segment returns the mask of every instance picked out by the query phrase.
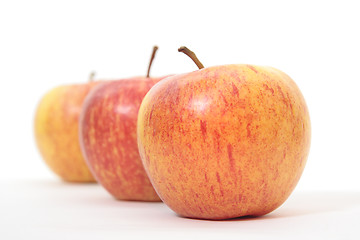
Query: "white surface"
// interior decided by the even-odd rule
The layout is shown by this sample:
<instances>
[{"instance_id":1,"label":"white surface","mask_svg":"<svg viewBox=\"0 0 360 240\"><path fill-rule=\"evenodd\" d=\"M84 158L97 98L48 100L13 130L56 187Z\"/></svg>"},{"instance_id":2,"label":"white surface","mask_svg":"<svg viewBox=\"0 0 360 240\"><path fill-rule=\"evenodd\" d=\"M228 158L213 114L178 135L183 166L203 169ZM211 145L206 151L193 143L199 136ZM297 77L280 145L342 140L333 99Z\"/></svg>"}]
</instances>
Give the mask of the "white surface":
<instances>
[{"instance_id":1,"label":"white surface","mask_svg":"<svg viewBox=\"0 0 360 240\"><path fill-rule=\"evenodd\" d=\"M0 164L0 239L39 237L43 239L87 236L93 238L104 236L119 239L130 233L138 237L175 235L184 238L190 234L199 237L204 236L216 238L222 235L281 236L338 238L343 235L354 239L359 236L355 228L360 225L359 217L360 165L360 93L360 18L358 1L218 1L107 1L44 1L15 1L0 1ZM185 45L194 50L205 66L233 63L244 63L273 66L289 74L299 86L308 104L312 123L312 144L307 166L294 194L282 208L267 217L225 222L207 222L178 218L162 204L122 203L114 201L97 185L67 185L56 182L56 178L44 164L35 146L33 136L33 118L36 106L42 95L51 88L64 84L86 82L90 72L95 70L97 79L122 78L145 74L152 47L155 43L160 47L151 72L155 76L193 71L197 67L185 56L177 52L178 46ZM43 179L40 183L30 179Z\"/></svg>"},{"instance_id":2,"label":"white surface","mask_svg":"<svg viewBox=\"0 0 360 240\"><path fill-rule=\"evenodd\" d=\"M10 184L1 183L2 195L7 197L1 201L0 236L4 239L124 239L192 239L196 238L205 239L359 239L360 203L360 192L295 192L282 207L270 214L259 218L242 218L225 221L209 221L189 219L179 217L162 203L152 203L115 201L97 184L80 185L76 184L65 184L57 181L33 180L31 181L16 181Z\"/></svg>"}]
</instances>

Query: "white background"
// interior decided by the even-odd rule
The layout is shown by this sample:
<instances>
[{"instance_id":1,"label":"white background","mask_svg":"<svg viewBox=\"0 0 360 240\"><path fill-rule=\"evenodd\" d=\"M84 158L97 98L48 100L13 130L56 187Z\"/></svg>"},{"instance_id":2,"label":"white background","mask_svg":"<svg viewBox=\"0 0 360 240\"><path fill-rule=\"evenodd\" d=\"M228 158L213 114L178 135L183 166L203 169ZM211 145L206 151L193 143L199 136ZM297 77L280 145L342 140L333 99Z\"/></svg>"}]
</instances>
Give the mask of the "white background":
<instances>
[{"instance_id":1,"label":"white background","mask_svg":"<svg viewBox=\"0 0 360 240\"><path fill-rule=\"evenodd\" d=\"M143 235L168 238L172 234L184 236L189 232L198 236L216 236L227 235L260 237L265 234L274 237L294 235L300 238L307 233L315 232L320 237L344 237L353 238L360 237L354 226L359 226L360 200L360 107L360 8L356 1L191 1L7 1L0 0L0 7L0 174L1 187L0 196L0 236L34 237L47 238L52 235L61 238L61 233L67 233L67 238L110 236L118 237L128 236L141 237L141 229L147 229ZM184 45L195 51L205 66L209 66L233 63L244 63L273 66L285 72L292 77L301 89L309 107L312 124L312 142L310 154L304 173L292 197L277 211L265 218L226 222L204 222L179 218L163 205L148 205L144 203L124 203L113 201L99 185L76 186L62 183L45 166L36 148L33 135L33 119L37 103L45 92L56 86L64 84L86 82L90 71L97 71L96 79L117 79L146 74L147 65L154 44L160 47L151 72L153 77L196 70L196 66L182 54L177 52L177 48ZM61 219L55 222L40 219ZM86 200L88 205L84 206L81 200ZM16 231L24 228L29 231ZM83 193L90 198L81 197ZM294 225L287 226L292 220ZM90 212L95 208L94 215Z\"/></svg>"}]
</instances>

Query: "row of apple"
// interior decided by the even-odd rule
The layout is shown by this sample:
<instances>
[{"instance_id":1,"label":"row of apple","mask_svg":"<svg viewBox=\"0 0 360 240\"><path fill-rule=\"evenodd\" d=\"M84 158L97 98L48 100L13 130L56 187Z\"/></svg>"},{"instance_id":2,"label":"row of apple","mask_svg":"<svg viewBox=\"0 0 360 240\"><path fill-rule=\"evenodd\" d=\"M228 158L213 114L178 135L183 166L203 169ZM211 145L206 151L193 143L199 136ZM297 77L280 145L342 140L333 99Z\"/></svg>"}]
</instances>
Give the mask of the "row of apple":
<instances>
[{"instance_id":1,"label":"row of apple","mask_svg":"<svg viewBox=\"0 0 360 240\"><path fill-rule=\"evenodd\" d=\"M194 72L158 78L149 77L150 69L157 47L154 47L147 76L111 81L92 81L87 83L57 87L46 94L39 103L35 119L35 133L37 144L43 158L49 167L66 182L92 182L96 180L112 195L119 200L162 201L181 216L206 219L224 219L250 215L257 216L267 214L281 205L293 191L304 169L310 146L310 119L305 101L298 87L290 77L276 68L242 64L227 65L204 68L193 52L185 47L178 48L193 60L200 69Z\"/></svg>"}]
</instances>

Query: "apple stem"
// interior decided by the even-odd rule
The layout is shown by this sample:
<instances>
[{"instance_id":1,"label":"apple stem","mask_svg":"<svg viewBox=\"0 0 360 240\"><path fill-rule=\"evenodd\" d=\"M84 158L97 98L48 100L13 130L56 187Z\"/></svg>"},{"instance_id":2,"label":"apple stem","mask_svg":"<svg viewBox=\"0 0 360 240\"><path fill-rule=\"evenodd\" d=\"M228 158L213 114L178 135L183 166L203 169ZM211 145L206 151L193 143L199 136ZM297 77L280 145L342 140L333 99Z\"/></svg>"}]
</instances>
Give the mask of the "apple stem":
<instances>
[{"instance_id":1,"label":"apple stem","mask_svg":"<svg viewBox=\"0 0 360 240\"><path fill-rule=\"evenodd\" d=\"M154 46L153 49L151 57L148 68L146 77L149 78L150 76L150 71L152 63L155 57L156 53L158 49L158 46Z\"/></svg>"},{"instance_id":2,"label":"apple stem","mask_svg":"<svg viewBox=\"0 0 360 240\"><path fill-rule=\"evenodd\" d=\"M93 82L96 74L95 71L92 71L89 76L88 82Z\"/></svg>"},{"instance_id":3,"label":"apple stem","mask_svg":"<svg viewBox=\"0 0 360 240\"><path fill-rule=\"evenodd\" d=\"M195 53L188 49L187 47L183 46L178 49L178 52L181 52L185 54L191 58L200 70L201 69L205 67L203 65L196 56Z\"/></svg>"}]
</instances>

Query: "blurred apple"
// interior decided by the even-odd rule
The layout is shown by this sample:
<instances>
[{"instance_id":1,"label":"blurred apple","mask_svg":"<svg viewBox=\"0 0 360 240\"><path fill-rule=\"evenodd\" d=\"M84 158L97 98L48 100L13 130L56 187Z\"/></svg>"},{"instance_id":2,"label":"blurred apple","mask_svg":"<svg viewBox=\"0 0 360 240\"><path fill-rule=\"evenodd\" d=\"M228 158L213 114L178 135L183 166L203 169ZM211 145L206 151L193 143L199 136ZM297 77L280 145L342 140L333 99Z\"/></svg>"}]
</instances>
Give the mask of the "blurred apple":
<instances>
[{"instance_id":1,"label":"blurred apple","mask_svg":"<svg viewBox=\"0 0 360 240\"><path fill-rule=\"evenodd\" d=\"M80 149L78 131L78 124L81 107L85 98L88 93L99 82L91 82L87 83L59 86L46 93L40 102L37 109L34 123L35 137L38 148L46 164L61 178L66 181L73 182L93 182L95 181L85 162Z\"/></svg>"},{"instance_id":2,"label":"blurred apple","mask_svg":"<svg viewBox=\"0 0 360 240\"><path fill-rule=\"evenodd\" d=\"M138 111L142 100L145 95L154 84L158 82L161 78L149 78L150 67L156 51L158 47L155 47L149 65L147 77L137 77L104 83L93 90L86 99L84 105L81 115L80 122L80 141L82 151L91 170L98 182L102 184L107 191L117 199L122 200L155 201L160 201L148 178L144 169L138 152L136 132L136 128Z\"/></svg>"},{"instance_id":3,"label":"blurred apple","mask_svg":"<svg viewBox=\"0 0 360 240\"><path fill-rule=\"evenodd\" d=\"M138 117L138 146L144 166L154 187L162 200L172 209L181 216L205 219L226 219L250 215L257 216L267 214L281 205L293 191L304 169L310 146L310 122L308 110L304 98L294 81L284 73L274 68L250 65L225 65L206 68L186 74L169 77L156 84L148 93L141 104ZM194 54L185 47L178 49L190 56L201 69L203 67Z\"/></svg>"}]
</instances>

